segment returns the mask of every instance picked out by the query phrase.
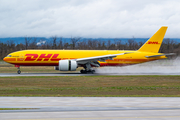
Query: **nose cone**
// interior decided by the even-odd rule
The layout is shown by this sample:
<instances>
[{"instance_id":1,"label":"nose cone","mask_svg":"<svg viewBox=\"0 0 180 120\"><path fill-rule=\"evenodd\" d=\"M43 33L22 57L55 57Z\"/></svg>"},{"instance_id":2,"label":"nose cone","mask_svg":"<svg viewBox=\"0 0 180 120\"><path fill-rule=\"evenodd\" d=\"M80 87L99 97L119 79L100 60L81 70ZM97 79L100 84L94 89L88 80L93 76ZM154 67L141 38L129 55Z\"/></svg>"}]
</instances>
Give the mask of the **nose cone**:
<instances>
[{"instance_id":1,"label":"nose cone","mask_svg":"<svg viewBox=\"0 0 180 120\"><path fill-rule=\"evenodd\" d=\"M6 57L2 60L8 63L12 63L16 61L16 58L8 57Z\"/></svg>"},{"instance_id":2,"label":"nose cone","mask_svg":"<svg viewBox=\"0 0 180 120\"><path fill-rule=\"evenodd\" d=\"M3 61L5 61L6 63L7 59L6 56L5 58L4 56Z\"/></svg>"}]
</instances>

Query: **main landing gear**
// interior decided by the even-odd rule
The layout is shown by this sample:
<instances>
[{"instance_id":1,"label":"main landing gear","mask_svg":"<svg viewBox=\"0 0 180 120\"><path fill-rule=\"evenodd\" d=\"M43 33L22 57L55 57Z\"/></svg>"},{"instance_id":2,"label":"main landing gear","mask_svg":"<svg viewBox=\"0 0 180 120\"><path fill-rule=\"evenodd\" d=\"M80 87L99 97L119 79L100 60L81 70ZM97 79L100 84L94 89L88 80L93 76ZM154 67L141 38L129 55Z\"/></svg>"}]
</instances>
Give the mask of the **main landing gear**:
<instances>
[{"instance_id":1,"label":"main landing gear","mask_svg":"<svg viewBox=\"0 0 180 120\"><path fill-rule=\"evenodd\" d=\"M89 73L94 74L95 72L95 70L85 70L87 69L83 70L83 68L80 72L83 74L88 74Z\"/></svg>"},{"instance_id":2,"label":"main landing gear","mask_svg":"<svg viewBox=\"0 0 180 120\"><path fill-rule=\"evenodd\" d=\"M84 69L83 69L79 71L83 74L94 74L95 72L95 70L93 70L90 63L86 63L88 64L85 64Z\"/></svg>"}]
</instances>

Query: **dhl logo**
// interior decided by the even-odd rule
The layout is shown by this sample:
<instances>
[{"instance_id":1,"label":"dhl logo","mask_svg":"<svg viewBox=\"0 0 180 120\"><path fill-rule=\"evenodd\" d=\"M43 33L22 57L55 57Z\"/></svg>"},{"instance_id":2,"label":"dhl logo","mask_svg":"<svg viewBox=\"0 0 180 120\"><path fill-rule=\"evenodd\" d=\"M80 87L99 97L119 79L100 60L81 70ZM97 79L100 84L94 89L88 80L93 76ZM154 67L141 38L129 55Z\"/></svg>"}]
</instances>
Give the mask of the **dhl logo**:
<instances>
[{"instance_id":1,"label":"dhl logo","mask_svg":"<svg viewBox=\"0 0 180 120\"><path fill-rule=\"evenodd\" d=\"M53 61L58 61L62 59L60 58L56 58L60 55L58 54L46 54L48 55L44 54L41 54L40 56L37 54L28 54L24 55L27 56L24 61L50 61L48 60Z\"/></svg>"},{"instance_id":2,"label":"dhl logo","mask_svg":"<svg viewBox=\"0 0 180 120\"><path fill-rule=\"evenodd\" d=\"M148 44L161 44L156 41L148 41L147 45Z\"/></svg>"}]
</instances>

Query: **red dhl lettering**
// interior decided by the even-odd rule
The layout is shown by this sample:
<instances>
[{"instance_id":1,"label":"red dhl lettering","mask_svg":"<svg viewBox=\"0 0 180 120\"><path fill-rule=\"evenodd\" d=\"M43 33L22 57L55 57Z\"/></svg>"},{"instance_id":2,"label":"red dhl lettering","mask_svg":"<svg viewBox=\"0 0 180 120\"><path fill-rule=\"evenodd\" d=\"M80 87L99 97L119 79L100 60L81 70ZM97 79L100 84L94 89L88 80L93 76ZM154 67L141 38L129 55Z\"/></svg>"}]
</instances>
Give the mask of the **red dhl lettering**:
<instances>
[{"instance_id":1,"label":"red dhl lettering","mask_svg":"<svg viewBox=\"0 0 180 120\"><path fill-rule=\"evenodd\" d=\"M56 58L60 55L58 54L53 54L55 55L51 54L41 54L40 56L37 54L27 54L24 56L27 56L25 60L23 61L50 61L48 60L53 61L58 61L62 59L60 58ZM52 59L51 57L52 55ZM38 57L39 57L39 58L38 59ZM51 59L50 60L50 58L51 58Z\"/></svg>"},{"instance_id":2,"label":"red dhl lettering","mask_svg":"<svg viewBox=\"0 0 180 120\"><path fill-rule=\"evenodd\" d=\"M25 60L23 61L33 61L37 59L38 58L38 54L28 54L24 55L27 56Z\"/></svg>"},{"instance_id":3,"label":"red dhl lettering","mask_svg":"<svg viewBox=\"0 0 180 120\"><path fill-rule=\"evenodd\" d=\"M42 59L45 59L43 61L48 61L52 55L53 54L47 54L49 55L43 54L41 54L39 58L38 57L37 61L42 61Z\"/></svg>"},{"instance_id":4,"label":"red dhl lettering","mask_svg":"<svg viewBox=\"0 0 180 120\"><path fill-rule=\"evenodd\" d=\"M61 58L57 58L59 54L54 54L51 59L51 61L57 61L61 60Z\"/></svg>"},{"instance_id":5,"label":"red dhl lettering","mask_svg":"<svg viewBox=\"0 0 180 120\"><path fill-rule=\"evenodd\" d=\"M147 45L148 44L161 44L156 41L148 41Z\"/></svg>"}]
</instances>

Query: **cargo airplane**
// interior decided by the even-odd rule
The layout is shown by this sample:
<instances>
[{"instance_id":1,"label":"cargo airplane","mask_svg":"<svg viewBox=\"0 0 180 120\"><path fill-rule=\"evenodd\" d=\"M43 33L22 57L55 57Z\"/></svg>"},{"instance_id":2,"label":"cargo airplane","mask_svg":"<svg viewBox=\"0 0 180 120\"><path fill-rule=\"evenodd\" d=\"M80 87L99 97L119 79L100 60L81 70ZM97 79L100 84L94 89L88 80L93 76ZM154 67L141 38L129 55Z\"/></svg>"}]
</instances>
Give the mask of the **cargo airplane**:
<instances>
[{"instance_id":1,"label":"cargo airplane","mask_svg":"<svg viewBox=\"0 0 180 120\"><path fill-rule=\"evenodd\" d=\"M166 58L166 55L173 55L171 54L158 53L159 50L166 32L167 28L166 26L163 26L145 43L139 49L135 51L129 50L24 50L11 53L8 55L3 59L4 61L15 65L18 69L17 73L19 74L21 73L20 68L20 66L54 66L55 70L64 71L75 71L78 67L82 67L85 68L80 71L82 73L93 73L96 71L92 68L94 67L109 66L121 66L137 64Z\"/></svg>"}]
</instances>

